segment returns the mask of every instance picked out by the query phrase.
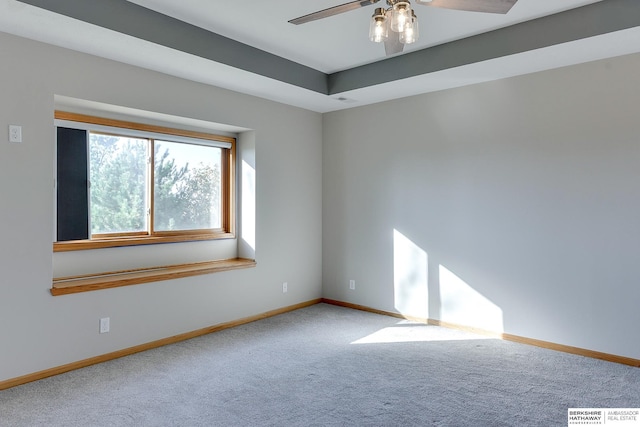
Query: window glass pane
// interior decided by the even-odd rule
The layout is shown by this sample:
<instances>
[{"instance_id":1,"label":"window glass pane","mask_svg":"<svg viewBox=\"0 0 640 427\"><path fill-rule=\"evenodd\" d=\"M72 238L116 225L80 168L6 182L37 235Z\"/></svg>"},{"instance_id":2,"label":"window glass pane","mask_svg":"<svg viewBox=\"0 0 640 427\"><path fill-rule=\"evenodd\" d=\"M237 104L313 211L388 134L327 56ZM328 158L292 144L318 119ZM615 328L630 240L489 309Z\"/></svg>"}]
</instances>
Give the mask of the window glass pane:
<instances>
[{"instance_id":1,"label":"window glass pane","mask_svg":"<svg viewBox=\"0 0 640 427\"><path fill-rule=\"evenodd\" d=\"M154 190L154 230L159 231L169 231L221 228L221 185L220 181L221 155L222 151L220 148L189 144L160 141L155 141Z\"/></svg>"},{"instance_id":2,"label":"window glass pane","mask_svg":"<svg viewBox=\"0 0 640 427\"><path fill-rule=\"evenodd\" d=\"M92 133L90 133L90 206L91 230L92 234L137 232L146 231L147 227L146 165L148 140Z\"/></svg>"}]
</instances>

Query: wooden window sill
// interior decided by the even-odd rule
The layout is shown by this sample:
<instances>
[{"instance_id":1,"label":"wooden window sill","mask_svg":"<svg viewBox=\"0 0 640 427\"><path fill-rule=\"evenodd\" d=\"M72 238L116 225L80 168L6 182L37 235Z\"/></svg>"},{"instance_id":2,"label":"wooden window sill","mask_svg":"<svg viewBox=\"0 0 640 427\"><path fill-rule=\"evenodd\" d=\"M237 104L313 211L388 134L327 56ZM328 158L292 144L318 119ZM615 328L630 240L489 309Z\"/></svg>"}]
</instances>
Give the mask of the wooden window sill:
<instances>
[{"instance_id":1,"label":"wooden window sill","mask_svg":"<svg viewBox=\"0 0 640 427\"><path fill-rule=\"evenodd\" d=\"M238 269L252 268L256 266L256 260L237 258L231 259L165 266L131 270L118 271L67 277L54 278L52 283L51 294L55 296L83 292L119 287L180 278Z\"/></svg>"}]
</instances>

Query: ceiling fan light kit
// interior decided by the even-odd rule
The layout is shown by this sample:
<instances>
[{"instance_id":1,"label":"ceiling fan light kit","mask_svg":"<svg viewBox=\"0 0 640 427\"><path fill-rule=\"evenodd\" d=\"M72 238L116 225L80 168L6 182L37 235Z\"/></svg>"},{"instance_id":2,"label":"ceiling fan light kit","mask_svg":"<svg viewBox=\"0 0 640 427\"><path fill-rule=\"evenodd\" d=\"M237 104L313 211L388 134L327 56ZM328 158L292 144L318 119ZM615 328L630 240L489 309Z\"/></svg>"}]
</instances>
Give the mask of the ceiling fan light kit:
<instances>
[{"instance_id":1,"label":"ceiling fan light kit","mask_svg":"<svg viewBox=\"0 0 640 427\"><path fill-rule=\"evenodd\" d=\"M380 8L376 8L373 14L370 22L369 39L374 42L379 43L384 42L388 40L390 31L397 33L400 43L405 44L409 44L415 42L418 37L418 22L417 17L409 1L405 1L387 0L388 9Z\"/></svg>"},{"instance_id":2,"label":"ceiling fan light kit","mask_svg":"<svg viewBox=\"0 0 640 427\"><path fill-rule=\"evenodd\" d=\"M388 8L376 8L371 18L369 30L369 40L378 43L384 43L386 54L391 55L402 52L404 45L414 43L419 37L418 20L409 0L386 0ZM414 0L418 5L474 12L502 14L508 13L518 0ZM347 3L325 9L290 20L292 24L298 25L325 18L377 3L381 0L355 0Z\"/></svg>"}]
</instances>

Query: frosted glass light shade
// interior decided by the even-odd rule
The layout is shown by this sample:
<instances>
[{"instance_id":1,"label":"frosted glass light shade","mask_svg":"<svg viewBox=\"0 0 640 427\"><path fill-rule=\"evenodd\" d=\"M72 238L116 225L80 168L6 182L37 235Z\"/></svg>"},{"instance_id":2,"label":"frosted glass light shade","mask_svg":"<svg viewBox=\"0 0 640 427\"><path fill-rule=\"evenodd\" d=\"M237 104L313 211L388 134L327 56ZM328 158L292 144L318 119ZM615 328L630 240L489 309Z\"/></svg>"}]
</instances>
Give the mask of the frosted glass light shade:
<instances>
[{"instance_id":1,"label":"frosted glass light shade","mask_svg":"<svg viewBox=\"0 0 640 427\"><path fill-rule=\"evenodd\" d=\"M399 34L399 41L404 44L409 44L413 43L418 39L419 35L419 29L417 16L412 11L412 16L410 22L405 25L404 31Z\"/></svg>"},{"instance_id":2,"label":"frosted glass light shade","mask_svg":"<svg viewBox=\"0 0 640 427\"><path fill-rule=\"evenodd\" d=\"M372 17L370 22L369 37L370 40L377 43L384 42L388 37L388 25L384 9L380 8L377 8L374 13Z\"/></svg>"},{"instance_id":3,"label":"frosted glass light shade","mask_svg":"<svg viewBox=\"0 0 640 427\"><path fill-rule=\"evenodd\" d=\"M399 1L393 5L391 24L391 30L400 33L404 31L405 26L411 22L412 15L412 11L410 3L406 1Z\"/></svg>"}]
</instances>

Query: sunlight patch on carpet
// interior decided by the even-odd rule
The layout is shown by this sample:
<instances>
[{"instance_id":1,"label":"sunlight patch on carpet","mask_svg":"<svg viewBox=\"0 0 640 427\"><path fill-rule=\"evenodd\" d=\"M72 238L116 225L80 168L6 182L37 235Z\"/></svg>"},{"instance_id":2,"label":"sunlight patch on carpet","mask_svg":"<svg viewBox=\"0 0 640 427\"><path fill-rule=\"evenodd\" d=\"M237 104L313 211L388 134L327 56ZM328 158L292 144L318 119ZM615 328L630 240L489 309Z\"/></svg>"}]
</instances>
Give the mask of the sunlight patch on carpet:
<instances>
[{"instance_id":1,"label":"sunlight patch on carpet","mask_svg":"<svg viewBox=\"0 0 640 427\"><path fill-rule=\"evenodd\" d=\"M432 326L404 320L399 322L394 326L383 328L369 335L350 343L352 344L376 344L393 343L416 342L453 341L488 339L494 339L493 337L473 334L444 328L436 326Z\"/></svg>"}]
</instances>

